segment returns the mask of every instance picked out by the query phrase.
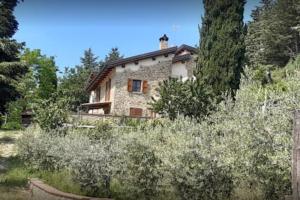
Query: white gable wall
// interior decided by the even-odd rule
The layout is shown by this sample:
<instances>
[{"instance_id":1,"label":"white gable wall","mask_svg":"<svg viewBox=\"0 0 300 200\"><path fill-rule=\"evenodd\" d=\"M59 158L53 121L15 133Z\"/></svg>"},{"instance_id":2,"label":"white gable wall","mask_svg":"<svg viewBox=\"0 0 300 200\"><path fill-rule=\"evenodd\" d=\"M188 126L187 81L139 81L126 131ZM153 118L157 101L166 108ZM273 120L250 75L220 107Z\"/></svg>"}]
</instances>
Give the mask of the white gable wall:
<instances>
[{"instance_id":1,"label":"white gable wall","mask_svg":"<svg viewBox=\"0 0 300 200\"><path fill-rule=\"evenodd\" d=\"M173 64L172 67L172 72L171 76L174 77L178 78L180 77L184 78L188 77L188 72L186 66L186 64L181 62L177 62Z\"/></svg>"}]
</instances>

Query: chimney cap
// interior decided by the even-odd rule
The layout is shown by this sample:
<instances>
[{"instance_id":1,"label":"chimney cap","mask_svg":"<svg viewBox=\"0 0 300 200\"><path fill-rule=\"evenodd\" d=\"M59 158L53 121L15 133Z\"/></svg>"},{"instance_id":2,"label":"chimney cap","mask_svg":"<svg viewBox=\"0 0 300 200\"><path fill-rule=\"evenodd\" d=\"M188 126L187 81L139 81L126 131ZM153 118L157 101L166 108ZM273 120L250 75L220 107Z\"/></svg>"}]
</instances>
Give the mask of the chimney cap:
<instances>
[{"instance_id":1,"label":"chimney cap","mask_svg":"<svg viewBox=\"0 0 300 200\"><path fill-rule=\"evenodd\" d=\"M159 38L159 41L168 41L169 39L165 33L163 36Z\"/></svg>"}]
</instances>

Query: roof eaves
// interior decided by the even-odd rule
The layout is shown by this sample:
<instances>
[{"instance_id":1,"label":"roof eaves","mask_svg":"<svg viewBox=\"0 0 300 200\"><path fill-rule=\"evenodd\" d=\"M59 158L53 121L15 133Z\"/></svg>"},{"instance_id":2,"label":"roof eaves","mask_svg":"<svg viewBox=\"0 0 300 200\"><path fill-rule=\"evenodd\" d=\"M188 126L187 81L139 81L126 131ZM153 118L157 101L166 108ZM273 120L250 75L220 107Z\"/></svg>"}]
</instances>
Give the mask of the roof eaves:
<instances>
[{"instance_id":1,"label":"roof eaves","mask_svg":"<svg viewBox=\"0 0 300 200\"><path fill-rule=\"evenodd\" d=\"M179 47L178 47L177 51L175 53L176 55L182 51L183 50L187 50L193 53L197 53L198 51L198 49L194 47L184 44L183 44Z\"/></svg>"},{"instance_id":2,"label":"roof eaves","mask_svg":"<svg viewBox=\"0 0 300 200\"><path fill-rule=\"evenodd\" d=\"M145 59L157 56L171 53L175 53L177 50L177 46L174 47L171 47L169 48L151 52L142 54L135 56L130 57L121 59L107 63L103 69L97 74L91 82L87 83L87 86L84 88L89 92L105 70L113 68L121 65L126 64L144 59Z\"/></svg>"}]
</instances>

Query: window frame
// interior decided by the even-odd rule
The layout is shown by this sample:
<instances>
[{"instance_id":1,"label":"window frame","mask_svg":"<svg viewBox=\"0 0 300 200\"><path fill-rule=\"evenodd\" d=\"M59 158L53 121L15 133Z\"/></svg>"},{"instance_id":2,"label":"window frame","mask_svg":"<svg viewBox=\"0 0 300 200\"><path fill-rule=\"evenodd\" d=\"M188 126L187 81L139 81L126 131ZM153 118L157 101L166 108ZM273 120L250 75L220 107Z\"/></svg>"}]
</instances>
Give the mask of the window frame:
<instances>
[{"instance_id":1,"label":"window frame","mask_svg":"<svg viewBox=\"0 0 300 200\"><path fill-rule=\"evenodd\" d=\"M142 108L134 107L130 107L129 110L129 116L132 117L137 117L140 118L138 117L143 117L143 109Z\"/></svg>"},{"instance_id":2,"label":"window frame","mask_svg":"<svg viewBox=\"0 0 300 200\"><path fill-rule=\"evenodd\" d=\"M142 91L142 85L143 81L139 79L132 79L132 92L135 93L141 93ZM135 90L135 86L138 86L134 84L137 82L139 82L139 90Z\"/></svg>"}]
</instances>

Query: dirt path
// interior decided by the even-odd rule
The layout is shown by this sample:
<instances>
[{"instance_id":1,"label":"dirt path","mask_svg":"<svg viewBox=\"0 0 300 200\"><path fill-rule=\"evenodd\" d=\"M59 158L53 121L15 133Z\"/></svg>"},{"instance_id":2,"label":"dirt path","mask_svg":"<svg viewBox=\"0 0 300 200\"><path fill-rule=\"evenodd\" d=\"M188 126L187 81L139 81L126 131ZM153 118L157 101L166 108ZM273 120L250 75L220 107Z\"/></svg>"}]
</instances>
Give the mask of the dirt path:
<instances>
[{"instance_id":1,"label":"dirt path","mask_svg":"<svg viewBox=\"0 0 300 200\"><path fill-rule=\"evenodd\" d=\"M29 192L25 189L20 187L8 186L5 184L5 180L1 180L2 175L6 176L4 175L10 170L8 166L9 166L8 160L13 157L17 155L16 143L18 139L22 136L22 133L18 132L8 131L0 131L0 200L29 200L30 196Z\"/></svg>"},{"instance_id":2,"label":"dirt path","mask_svg":"<svg viewBox=\"0 0 300 200\"><path fill-rule=\"evenodd\" d=\"M9 158L7 157L15 156L17 152L16 149L15 145L16 141L21 135L21 133L19 133L8 131L0 131L0 157Z\"/></svg>"}]
</instances>

